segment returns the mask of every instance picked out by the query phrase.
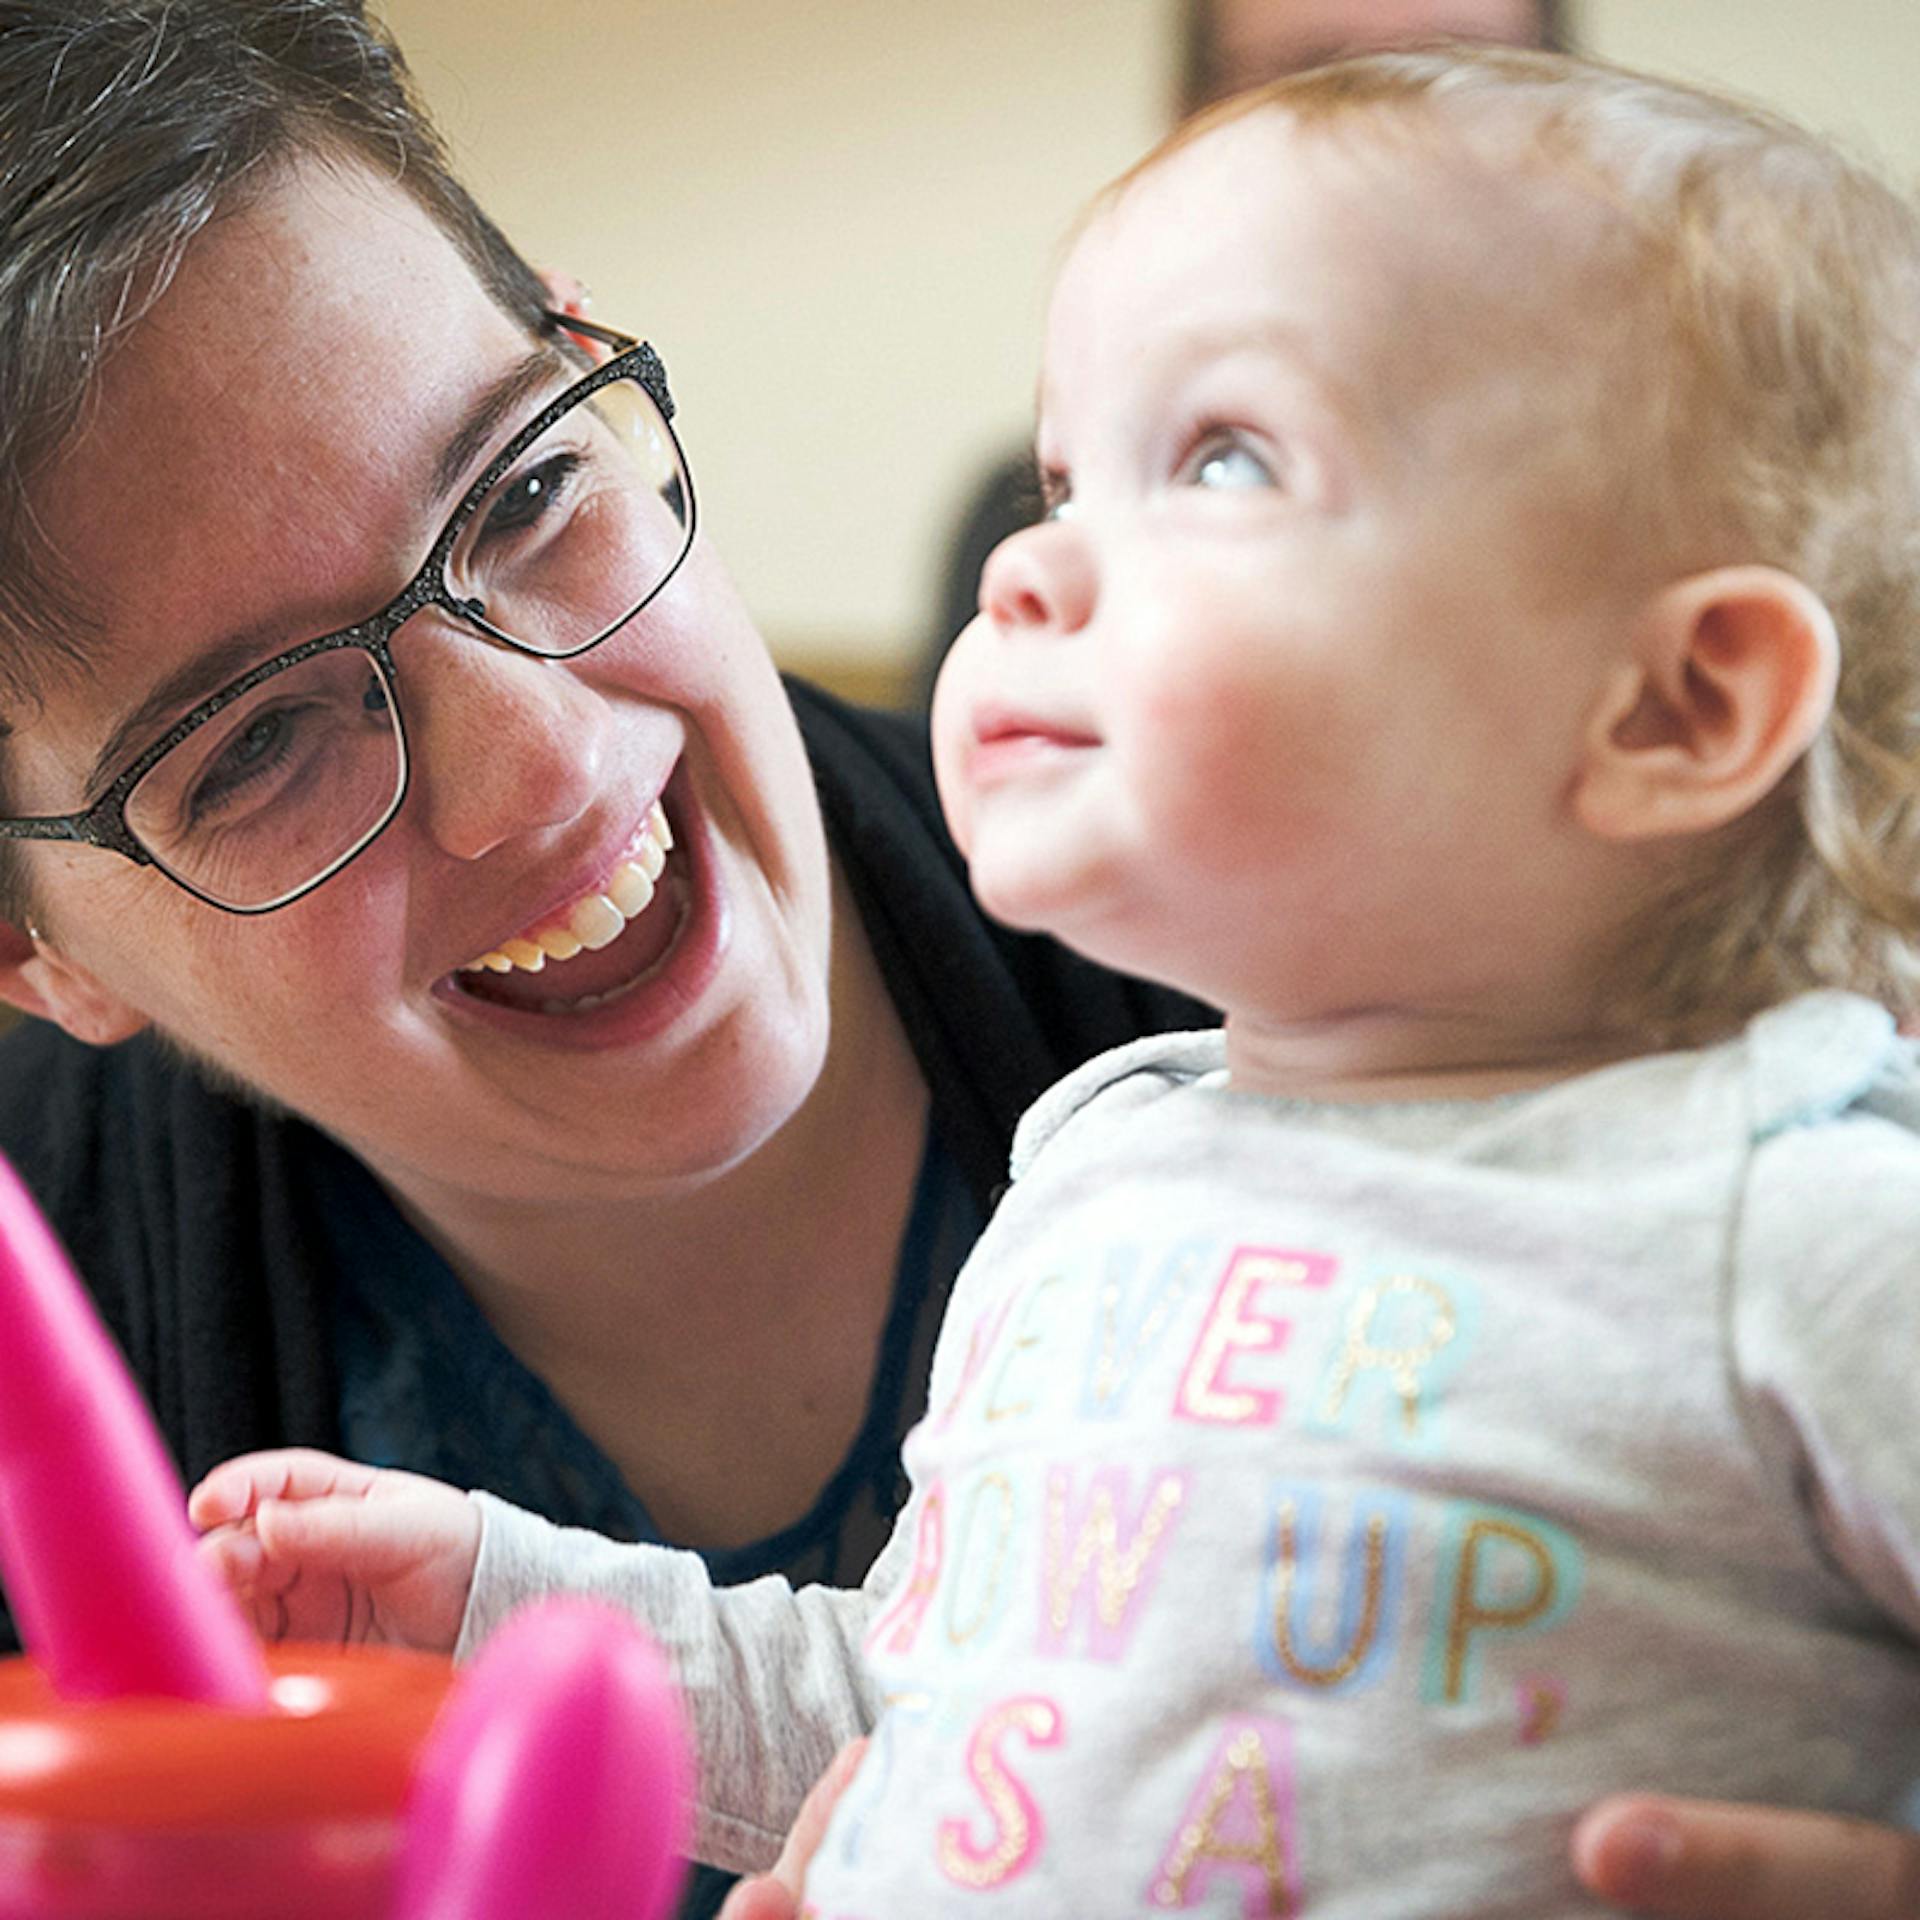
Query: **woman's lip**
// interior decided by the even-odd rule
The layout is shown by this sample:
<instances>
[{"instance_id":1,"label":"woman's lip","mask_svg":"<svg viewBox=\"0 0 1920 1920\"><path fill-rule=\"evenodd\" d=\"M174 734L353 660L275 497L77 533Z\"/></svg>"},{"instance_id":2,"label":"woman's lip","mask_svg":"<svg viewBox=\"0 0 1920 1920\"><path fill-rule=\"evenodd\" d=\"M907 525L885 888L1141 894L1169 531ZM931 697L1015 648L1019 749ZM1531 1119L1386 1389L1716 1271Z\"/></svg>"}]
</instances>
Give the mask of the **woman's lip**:
<instances>
[{"instance_id":1,"label":"woman's lip","mask_svg":"<svg viewBox=\"0 0 1920 1920\"><path fill-rule=\"evenodd\" d=\"M528 938L537 928L565 925L572 908L590 894L601 891L621 861L644 835L652 806L658 802L672 814L675 768L668 778L640 808L622 836L607 836L601 843L601 852L594 856L583 856L570 870L576 877L570 890L547 895L548 905L520 919L494 940L471 949L455 966L455 971L481 953L497 951L511 940Z\"/></svg>"},{"instance_id":2,"label":"woman's lip","mask_svg":"<svg viewBox=\"0 0 1920 1920\"><path fill-rule=\"evenodd\" d=\"M731 916L708 827L698 811L683 805L674 811L675 853L689 894L684 918L671 945L646 979L607 1003L581 1011L513 1007L466 992L457 973L444 976L432 988L433 997L452 1018L464 1024L545 1046L589 1052L636 1043L664 1029L695 1004L716 973L730 943Z\"/></svg>"}]
</instances>

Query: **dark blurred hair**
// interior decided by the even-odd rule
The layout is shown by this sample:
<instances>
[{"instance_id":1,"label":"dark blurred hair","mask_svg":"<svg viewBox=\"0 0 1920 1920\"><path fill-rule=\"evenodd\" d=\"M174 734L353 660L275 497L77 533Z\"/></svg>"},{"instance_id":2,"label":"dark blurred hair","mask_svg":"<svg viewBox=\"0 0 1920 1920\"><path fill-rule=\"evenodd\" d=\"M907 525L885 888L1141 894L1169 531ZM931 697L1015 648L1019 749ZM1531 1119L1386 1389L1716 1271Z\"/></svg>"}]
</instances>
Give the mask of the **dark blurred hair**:
<instances>
[{"instance_id":1,"label":"dark blurred hair","mask_svg":"<svg viewBox=\"0 0 1920 1920\"><path fill-rule=\"evenodd\" d=\"M409 194L442 229L501 308L536 327L542 302L539 280L450 172L444 147L419 104L399 50L356 0L0 0L0 702L32 703L50 671L84 663L89 620L85 595L38 532L29 491L79 422L101 364L166 289L186 248L207 224L300 153L322 154L368 166ZM0 915L21 907L15 865L0 862Z\"/></svg>"},{"instance_id":2,"label":"dark blurred hair","mask_svg":"<svg viewBox=\"0 0 1920 1920\"><path fill-rule=\"evenodd\" d=\"M1218 0L1183 0L1181 15L1181 42L1176 111L1182 117L1216 101L1222 94L1214 30ZM1537 46L1551 51L1571 51L1567 0L1533 0L1538 29ZM1329 57L1345 50L1332 45L1322 51ZM1361 17L1364 0L1355 0L1356 19ZM1257 76L1260 82L1282 77L1276 73Z\"/></svg>"}]
</instances>

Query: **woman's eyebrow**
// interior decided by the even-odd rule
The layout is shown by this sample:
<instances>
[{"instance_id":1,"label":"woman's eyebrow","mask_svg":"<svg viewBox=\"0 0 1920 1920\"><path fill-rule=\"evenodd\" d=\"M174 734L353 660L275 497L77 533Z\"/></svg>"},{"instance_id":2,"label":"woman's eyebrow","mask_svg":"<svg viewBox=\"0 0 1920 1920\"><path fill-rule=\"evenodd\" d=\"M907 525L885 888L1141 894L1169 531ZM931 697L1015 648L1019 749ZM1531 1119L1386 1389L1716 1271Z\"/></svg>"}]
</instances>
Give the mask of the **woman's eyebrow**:
<instances>
[{"instance_id":1,"label":"woman's eyebrow","mask_svg":"<svg viewBox=\"0 0 1920 1920\"><path fill-rule=\"evenodd\" d=\"M82 791L91 799L160 728L210 694L217 692L286 642L283 626L263 621L228 636L190 659L152 688L141 701L114 725L94 760Z\"/></svg>"},{"instance_id":2,"label":"woman's eyebrow","mask_svg":"<svg viewBox=\"0 0 1920 1920\"><path fill-rule=\"evenodd\" d=\"M538 390L578 375L582 370L550 344L542 343L481 391L439 453L433 469L433 500L442 503L453 492L482 454L487 453L508 425L518 425L517 415Z\"/></svg>"}]
</instances>

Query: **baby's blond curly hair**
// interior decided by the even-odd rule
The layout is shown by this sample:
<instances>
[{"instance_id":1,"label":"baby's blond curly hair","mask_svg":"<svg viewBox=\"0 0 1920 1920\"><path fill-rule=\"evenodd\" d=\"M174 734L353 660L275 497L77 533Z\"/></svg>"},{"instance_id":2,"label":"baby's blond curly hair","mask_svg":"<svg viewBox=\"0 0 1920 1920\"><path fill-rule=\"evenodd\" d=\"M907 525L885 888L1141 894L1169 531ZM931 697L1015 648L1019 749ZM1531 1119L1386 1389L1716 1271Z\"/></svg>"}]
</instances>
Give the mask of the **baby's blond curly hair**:
<instances>
[{"instance_id":1,"label":"baby's blond curly hair","mask_svg":"<svg viewBox=\"0 0 1920 1920\"><path fill-rule=\"evenodd\" d=\"M1920 440L1920 218L1907 200L1821 139L1758 107L1596 62L1511 49L1464 47L1367 56L1290 76L1195 116L1113 187L1101 205L1174 152L1225 123L1268 110L1347 142L1393 141L1409 166L1444 156L1464 162L1494 188L1570 190L1595 216L1569 223L1567 284L1608 311L1598 327L1588 311L1551 344L1565 379L1592 391L1578 460L1605 470L1582 504L1606 509L1588 535L1673 577L1712 566L1762 562L1795 575L1823 599L1838 627L1842 661L1834 713L1786 780L1742 820L1703 839L1680 884L1632 930L1610 975L1609 1020L1639 1037L1673 1044L1712 1036L1809 986L1848 986L1911 1016L1920 1010Z\"/></svg>"}]
</instances>

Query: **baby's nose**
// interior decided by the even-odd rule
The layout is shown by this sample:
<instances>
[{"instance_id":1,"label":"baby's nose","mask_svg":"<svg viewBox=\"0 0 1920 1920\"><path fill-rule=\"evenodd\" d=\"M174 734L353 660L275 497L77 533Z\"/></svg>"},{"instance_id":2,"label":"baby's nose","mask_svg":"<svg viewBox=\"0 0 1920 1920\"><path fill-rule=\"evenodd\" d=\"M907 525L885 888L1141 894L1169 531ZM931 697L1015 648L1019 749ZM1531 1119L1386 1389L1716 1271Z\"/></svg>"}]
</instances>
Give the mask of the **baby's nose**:
<instances>
[{"instance_id":1,"label":"baby's nose","mask_svg":"<svg viewBox=\"0 0 1920 1920\"><path fill-rule=\"evenodd\" d=\"M1075 632L1091 619L1098 597L1097 565L1089 541L1068 521L1050 521L1014 534L992 552L983 571L980 604L983 612L1005 633Z\"/></svg>"}]
</instances>

